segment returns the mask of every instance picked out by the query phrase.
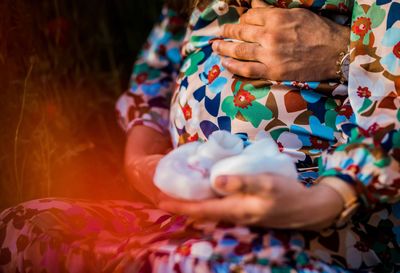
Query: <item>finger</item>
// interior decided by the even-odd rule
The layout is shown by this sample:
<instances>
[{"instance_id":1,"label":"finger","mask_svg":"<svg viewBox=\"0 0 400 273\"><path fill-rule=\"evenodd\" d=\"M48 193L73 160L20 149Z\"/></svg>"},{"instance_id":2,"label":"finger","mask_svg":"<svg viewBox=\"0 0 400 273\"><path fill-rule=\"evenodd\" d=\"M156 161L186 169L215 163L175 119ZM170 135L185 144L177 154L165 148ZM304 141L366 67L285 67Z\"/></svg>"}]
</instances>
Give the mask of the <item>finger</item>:
<instances>
[{"instance_id":1,"label":"finger","mask_svg":"<svg viewBox=\"0 0 400 273\"><path fill-rule=\"evenodd\" d=\"M256 195L262 193L269 190L269 184L273 182L271 182L271 177L264 174L258 175L240 175L218 176L215 182L215 186L217 190L223 192L228 195L230 194L239 193L251 194Z\"/></svg>"},{"instance_id":2,"label":"finger","mask_svg":"<svg viewBox=\"0 0 400 273\"><path fill-rule=\"evenodd\" d=\"M260 26L267 26L267 24L269 8L273 9L273 6L267 5L266 8L258 9L260 8L254 8L250 9L240 17L239 22L242 24L246 24Z\"/></svg>"},{"instance_id":3,"label":"finger","mask_svg":"<svg viewBox=\"0 0 400 273\"><path fill-rule=\"evenodd\" d=\"M251 9L240 17L239 22L241 24L253 25L260 26L264 26L265 24L265 20L263 16L260 16L260 11L255 9Z\"/></svg>"},{"instance_id":4,"label":"finger","mask_svg":"<svg viewBox=\"0 0 400 273\"><path fill-rule=\"evenodd\" d=\"M160 203L159 207L164 210L178 214L183 215L191 216L199 219L218 220L227 221L232 220L232 218L236 212L235 207L237 207L238 201L232 198L224 198L222 199L214 199L198 202L183 202L177 201L171 202L169 201Z\"/></svg>"},{"instance_id":5,"label":"finger","mask_svg":"<svg viewBox=\"0 0 400 273\"><path fill-rule=\"evenodd\" d=\"M263 8L270 7L272 8L273 6L268 4L261 0L252 0L252 8Z\"/></svg>"},{"instance_id":6,"label":"finger","mask_svg":"<svg viewBox=\"0 0 400 273\"><path fill-rule=\"evenodd\" d=\"M215 41L212 46L213 50L219 54L219 55L226 56L242 60L249 61L259 61L260 52L262 48L257 44L253 43L241 42L233 42L219 41Z\"/></svg>"},{"instance_id":7,"label":"finger","mask_svg":"<svg viewBox=\"0 0 400 273\"><path fill-rule=\"evenodd\" d=\"M259 26L250 25L244 24L224 24L221 31L223 37L228 38L235 39L243 41L252 42L256 42L260 39L258 39L263 32L263 28Z\"/></svg>"},{"instance_id":8,"label":"finger","mask_svg":"<svg viewBox=\"0 0 400 273\"><path fill-rule=\"evenodd\" d=\"M246 62L237 60L230 58L224 58L221 63L227 70L236 75L248 78L255 79L266 79L267 72L267 68L264 64L257 62Z\"/></svg>"}]
</instances>

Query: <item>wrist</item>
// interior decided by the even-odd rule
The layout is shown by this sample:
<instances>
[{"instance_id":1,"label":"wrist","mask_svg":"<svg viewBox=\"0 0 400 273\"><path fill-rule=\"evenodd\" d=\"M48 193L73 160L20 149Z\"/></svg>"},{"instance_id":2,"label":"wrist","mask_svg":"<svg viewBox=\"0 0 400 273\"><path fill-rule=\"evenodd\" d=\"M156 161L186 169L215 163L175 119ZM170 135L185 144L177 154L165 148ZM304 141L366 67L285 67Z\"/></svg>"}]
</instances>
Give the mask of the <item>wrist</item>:
<instances>
[{"instance_id":1,"label":"wrist","mask_svg":"<svg viewBox=\"0 0 400 273\"><path fill-rule=\"evenodd\" d=\"M354 188L345 181L337 177L331 176L333 177L320 177L316 182L315 190L324 191L328 194L322 195L321 206L325 211L325 215L321 218L318 224L318 229L329 227L331 226L342 227L350 220L352 216L357 210L359 206L358 198ZM339 209L339 203L340 205L341 209Z\"/></svg>"},{"instance_id":2,"label":"wrist","mask_svg":"<svg viewBox=\"0 0 400 273\"><path fill-rule=\"evenodd\" d=\"M343 57L347 54L349 50L350 32L350 28L346 26L338 25L335 26L336 30L335 31L336 35L332 36L333 44L332 42L333 47L330 64L329 75L329 79L339 79L343 78L341 73L348 73L345 71L343 71L342 62Z\"/></svg>"},{"instance_id":3,"label":"wrist","mask_svg":"<svg viewBox=\"0 0 400 273\"><path fill-rule=\"evenodd\" d=\"M307 223L304 228L311 230L320 230L332 226L345 208L345 203L341 195L335 190L333 188L322 183L314 186L309 189L309 195L308 199L313 201L312 208L311 208L313 212ZM333 181L336 183L346 183L335 177L323 177L324 180L328 179ZM305 213L309 214L310 210L308 210Z\"/></svg>"},{"instance_id":4,"label":"wrist","mask_svg":"<svg viewBox=\"0 0 400 273\"><path fill-rule=\"evenodd\" d=\"M169 135L165 135L154 129L146 126L138 125L131 128L127 133L127 137L125 149L125 158L127 162L129 158L137 157L141 157L149 155L158 154L164 154L173 147Z\"/></svg>"}]
</instances>

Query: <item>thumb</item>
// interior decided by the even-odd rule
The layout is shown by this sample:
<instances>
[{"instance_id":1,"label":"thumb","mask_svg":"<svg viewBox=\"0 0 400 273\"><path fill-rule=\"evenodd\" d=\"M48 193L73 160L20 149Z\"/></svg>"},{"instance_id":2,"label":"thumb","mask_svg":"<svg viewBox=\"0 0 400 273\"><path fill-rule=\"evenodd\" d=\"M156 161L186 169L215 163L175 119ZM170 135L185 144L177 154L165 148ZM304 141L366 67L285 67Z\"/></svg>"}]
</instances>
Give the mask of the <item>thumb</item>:
<instances>
[{"instance_id":1,"label":"thumb","mask_svg":"<svg viewBox=\"0 0 400 273\"><path fill-rule=\"evenodd\" d=\"M261 8L274 7L270 5L261 0L252 0L252 8Z\"/></svg>"}]
</instances>

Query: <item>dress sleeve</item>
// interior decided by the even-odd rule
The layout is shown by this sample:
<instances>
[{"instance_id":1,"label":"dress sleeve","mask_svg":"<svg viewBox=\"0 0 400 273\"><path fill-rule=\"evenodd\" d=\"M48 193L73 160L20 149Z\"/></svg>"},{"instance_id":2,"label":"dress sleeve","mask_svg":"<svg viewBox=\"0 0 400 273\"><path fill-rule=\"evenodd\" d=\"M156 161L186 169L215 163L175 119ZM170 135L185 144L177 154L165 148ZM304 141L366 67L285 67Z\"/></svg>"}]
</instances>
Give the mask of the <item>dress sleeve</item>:
<instances>
[{"instance_id":1,"label":"dress sleeve","mask_svg":"<svg viewBox=\"0 0 400 273\"><path fill-rule=\"evenodd\" d=\"M182 16L178 15L175 11L164 6L161 17L160 22L154 26L134 65L130 81L130 86L128 90L120 96L116 104L116 109L119 123L123 130L127 131L132 127L136 125L144 125L155 129L163 133L167 130L169 118L169 105L176 77L178 73L181 63L181 59L180 49L182 45L186 29L186 19Z\"/></svg>"},{"instance_id":2,"label":"dress sleeve","mask_svg":"<svg viewBox=\"0 0 400 273\"><path fill-rule=\"evenodd\" d=\"M371 209L380 203L392 203L399 200L400 192L400 98L400 0L355 0L352 18L350 44L352 51L350 69L348 100L346 105L347 109L353 109L353 113L346 118L339 113L336 121L338 128L348 136L348 140L341 145L324 153L320 161L320 176L335 176L352 185L358 194L360 202L366 207Z\"/></svg>"}]
</instances>

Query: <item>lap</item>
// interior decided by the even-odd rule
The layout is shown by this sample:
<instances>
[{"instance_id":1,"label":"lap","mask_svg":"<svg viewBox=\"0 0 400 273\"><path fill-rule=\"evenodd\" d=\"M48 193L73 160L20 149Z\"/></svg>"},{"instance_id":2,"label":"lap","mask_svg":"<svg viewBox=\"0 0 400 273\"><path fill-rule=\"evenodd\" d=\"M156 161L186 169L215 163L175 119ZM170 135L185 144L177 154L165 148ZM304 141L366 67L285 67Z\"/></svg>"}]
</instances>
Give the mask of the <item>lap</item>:
<instances>
[{"instance_id":1,"label":"lap","mask_svg":"<svg viewBox=\"0 0 400 273\"><path fill-rule=\"evenodd\" d=\"M361 235L356 226L351 225L341 230L330 230L323 233L283 231L251 228L211 223L197 223L185 217L173 215L145 204L123 201L106 201L96 202L80 200L58 199L42 199L24 203L4 211L0 216L0 242L1 252L0 267L15 271L15 265L21 271L45 269L66 268L71 272L130 271L146 268L144 272L158 272L160 268L179 268L181 272L239 272L243 270L251 272L267 272L273 268L284 270L296 270L300 272L306 269L316 272L343 272L342 268L328 265L334 263L349 266L348 259L353 259L353 266L373 264L381 259L368 244L371 237ZM382 217L388 219L390 212L381 212L380 220L374 219L377 225L382 222Z\"/></svg>"}]
</instances>

